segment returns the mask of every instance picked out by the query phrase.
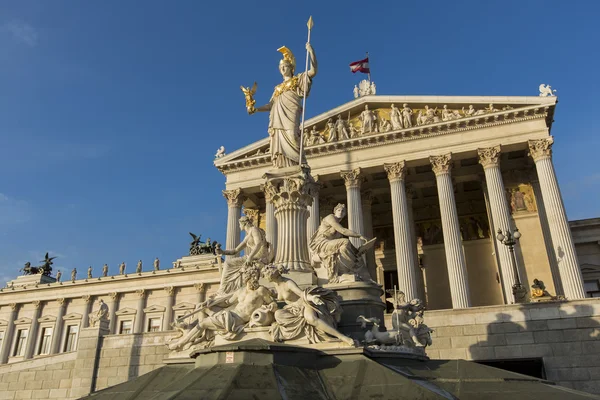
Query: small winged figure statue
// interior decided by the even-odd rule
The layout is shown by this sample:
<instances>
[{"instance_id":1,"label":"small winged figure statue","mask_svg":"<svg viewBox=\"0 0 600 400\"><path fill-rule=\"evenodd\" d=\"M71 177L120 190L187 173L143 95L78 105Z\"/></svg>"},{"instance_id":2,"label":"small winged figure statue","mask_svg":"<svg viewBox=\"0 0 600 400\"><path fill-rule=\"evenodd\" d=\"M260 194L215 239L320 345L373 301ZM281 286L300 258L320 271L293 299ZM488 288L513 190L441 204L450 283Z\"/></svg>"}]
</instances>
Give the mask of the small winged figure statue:
<instances>
[{"instance_id":1,"label":"small winged figure statue","mask_svg":"<svg viewBox=\"0 0 600 400\"><path fill-rule=\"evenodd\" d=\"M257 84L255 81L252 87L252 88L248 87L240 86L241 89L244 94L245 98L246 106L248 114L252 114L256 111L254 106L255 106L256 101L254 100L253 96L256 92L257 88Z\"/></svg>"},{"instance_id":2,"label":"small winged figure statue","mask_svg":"<svg viewBox=\"0 0 600 400\"><path fill-rule=\"evenodd\" d=\"M539 87L540 94L538 95L541 97L543 97L556 96L555 92L557 91L550 88L552 87L549 85L541 84Z\"/></svg>"},{"instance_id":3,"label":"small winged figure statue","mask_svg":"<svg viewBox=\"0 0 600 400\"><path fill-rule=\"evenodd\" d=\"M221 158L225 156L225 148L224 146L220 146L217 151L215 155L215 159Z\"/></svg>"}]
</instances>

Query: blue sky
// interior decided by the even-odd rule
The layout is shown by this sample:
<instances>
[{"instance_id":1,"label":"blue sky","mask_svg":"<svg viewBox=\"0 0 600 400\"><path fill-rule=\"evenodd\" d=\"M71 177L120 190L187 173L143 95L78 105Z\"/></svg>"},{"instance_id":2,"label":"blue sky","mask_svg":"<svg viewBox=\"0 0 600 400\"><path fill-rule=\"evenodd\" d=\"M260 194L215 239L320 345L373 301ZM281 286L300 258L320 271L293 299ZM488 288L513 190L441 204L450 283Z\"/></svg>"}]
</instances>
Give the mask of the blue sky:
<instances>
[{"instance_id":1,"label":"blue sky","mask_svg":"<svg viewBox=\"0 0 600 400\"><path fill-rule=\"evenodd\" d=\"M47 250L58 257L55 265L62 269L94 267L97 274L105 262L115 274L119 262L126 261L130 270L141 257L147 269L156 256L166 265L187 252L189 230L224 242L227 209L223 198L224 176L211 165L215 151L222 144L230 151L266 136L267 114L247 116L239 86L258 81L257 103L267 102L273 86L279 82L277 48L286 44L303 64L307 17L312 14L315 21L312 40L320 63L307 108L308 118L352 99L352 87L361 77L350 73L347 65L370 52L372 75L380 94L499 95L537 95L539 83L548 83L558 90L559 102L553 127L555 164L569 219L600 217L600 169L597 162L600 141L597 116L599 104L598 54L600 2L529 1L413 2L262 2L138 1L93 1L3 1L0 17L0 281L15 276L25 260L37 264Z\"/></svg>"}]
</instances>

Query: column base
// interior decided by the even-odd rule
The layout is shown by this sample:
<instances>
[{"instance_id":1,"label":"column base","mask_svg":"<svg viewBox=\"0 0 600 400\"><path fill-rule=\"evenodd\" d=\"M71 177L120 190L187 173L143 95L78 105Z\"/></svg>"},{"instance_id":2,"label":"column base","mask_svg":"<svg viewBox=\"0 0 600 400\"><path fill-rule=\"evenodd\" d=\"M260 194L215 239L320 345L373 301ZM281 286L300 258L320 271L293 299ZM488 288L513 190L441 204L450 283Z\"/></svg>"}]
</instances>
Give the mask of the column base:
<instances>
[{"instance_id":1,"label":"column base","mask_svg":"<svg viewBox=\"0 0 600 400\"><path fill-rule=\"evenodd\" d=\"M515 303L527 303L529 302L528 291L526 287L519 283L513 284L512 291L515 301Z\"/></svg>"}]
</instances>

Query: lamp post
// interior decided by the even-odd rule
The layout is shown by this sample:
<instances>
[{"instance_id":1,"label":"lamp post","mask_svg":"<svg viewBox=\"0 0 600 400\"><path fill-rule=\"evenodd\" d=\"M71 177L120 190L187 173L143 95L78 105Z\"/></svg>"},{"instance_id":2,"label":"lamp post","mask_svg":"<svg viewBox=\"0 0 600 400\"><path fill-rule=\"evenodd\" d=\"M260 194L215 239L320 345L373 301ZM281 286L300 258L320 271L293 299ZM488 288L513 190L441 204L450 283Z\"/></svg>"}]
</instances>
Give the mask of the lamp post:
<instances>
[{"instance_id":1,"label":"lamp post","mask_svg":"<svg viewBox=\"0 0 600 400\"><path fill-rule=\"evenodd\" d=\"M514 233L507 229L504 233L501 229L498 229L496 239L509 248L511 262L515 278L515 283L512 288L513 295L515 303L522 303L526 302L527 294L527 290L521 283L514 250L515 245L521 236L521 234L515 227Z\"/></svg>"}]
</instances>

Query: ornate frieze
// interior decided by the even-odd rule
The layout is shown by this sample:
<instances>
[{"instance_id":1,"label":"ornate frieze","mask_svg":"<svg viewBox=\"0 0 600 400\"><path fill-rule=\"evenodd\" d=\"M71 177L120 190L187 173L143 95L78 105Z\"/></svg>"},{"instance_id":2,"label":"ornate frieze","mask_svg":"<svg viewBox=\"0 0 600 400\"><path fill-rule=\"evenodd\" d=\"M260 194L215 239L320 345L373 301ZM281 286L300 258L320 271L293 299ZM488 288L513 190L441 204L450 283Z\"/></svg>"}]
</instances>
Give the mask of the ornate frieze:
<instances>
[{"instance_id":1,"label":"ornate frieze","mask_svg":"<svg viewBox=\"0 0 600 400\"><path fill-rule=\"evenodd\" d=\"M399 162L388 164L384 164L384 170L386 171L388 179L391 181L404 179L406 175L406 166L405 161L399 161Z\"/></svg>"},{"instance_id":2,"label":"ornate frieze","mask_svg":"<svg viewBox=\"0 0 600 400\"><path fill-rule=\"evenodd\" d=\"M344 180L346 188L360 188L363 179L363 175L361 173L361 168L356 168L352 170L340 171L340 175Z\"/></svg>"},{"instance_id":3,"label":"ornate frieze","mask_svg":"<svg viewBox=\"0 0 600 400\"><path fill-rule=\"evenodd\" d=\"M484 168L495 167L499 166L500 157L501 151L501 145L491 147L487 148L481 148L477 149L479 162Z\"/></svg>"},{"instance_id":4,"label":"ornate frieze","mask_svg":"<svg viewBox=\"0 0 600 400\"><path fill-rule=\"evenodd\" d=\"M432 166L433 172L437 175L448 173L450 172L452 165L452 160L451 153L446 154L438 156L430 156L429 159Z\"/></svg>"},{"instance_id":5,"label":"ornate frieze","mask_svg":"<svg viewBox=\"0 0 600 400\"><path fill-rule=\"evenodd\" d=\"M242 204L244 200L244 196L240 188L236 188L238 189L228 190L224 190L222 191L223 195L226 199L229 207L241 207Z\"/></svg>"},{"instance_id":6,"label":"ornate frieze","mask_svg":"<svg viewBox=\"0 0 600 400\"><path fill-rule=\"evenodd\" d=\"M389 108L382 108L375 104L376 109L368 110L377 117L376 123L371 122L371 131L366 127L363 135L363 122L360 116L365 110L360 110L356 115L349 115L338 123L339 117L328 125L326 120L309 127L304 131L306 156L312 157L343 152L354 149L378 146L404 141L449 134L528 120L544 118L551 124L551 105L532 105L514 109L509 105L468 106L464 109L451 109L451 105L440 109L436 106L415 105L413 110L407 103ZM223 172L249 169L270 163L270 153L244 155L223 164L217 164L217 168ZM351 137L346 138L344 131Z\"/></svg>"},{"instance_id":7,"label":"ornate frieze","mask_svg":"<svg viewBox=\"0 0 600 400\"><path fill-rule=\"evenodd\" d=\"M552 137L546 139L530 140L528 141L529 149L529 155L536 161L547 158L551 158L552 154L552 146L554 141Z\"/></svg>"}]
</instances>

